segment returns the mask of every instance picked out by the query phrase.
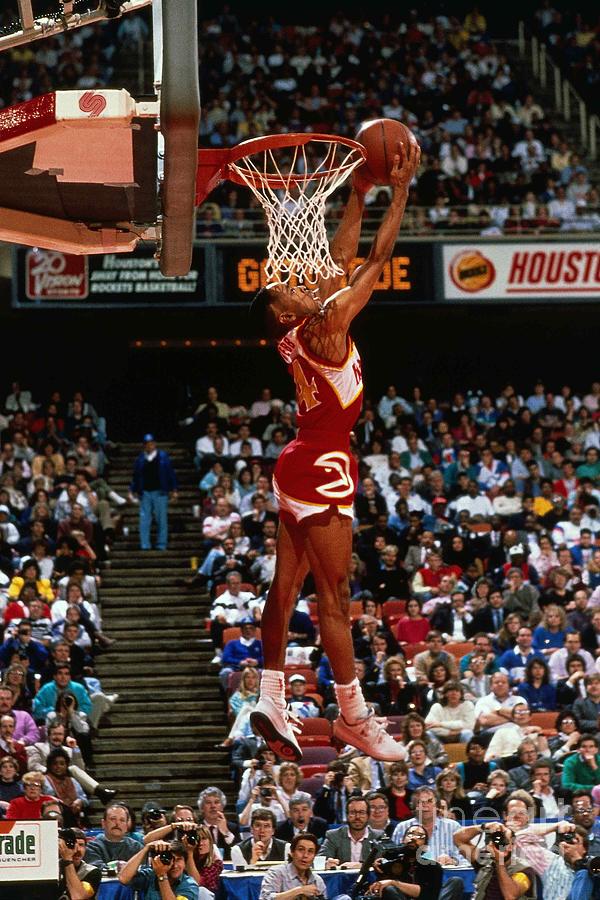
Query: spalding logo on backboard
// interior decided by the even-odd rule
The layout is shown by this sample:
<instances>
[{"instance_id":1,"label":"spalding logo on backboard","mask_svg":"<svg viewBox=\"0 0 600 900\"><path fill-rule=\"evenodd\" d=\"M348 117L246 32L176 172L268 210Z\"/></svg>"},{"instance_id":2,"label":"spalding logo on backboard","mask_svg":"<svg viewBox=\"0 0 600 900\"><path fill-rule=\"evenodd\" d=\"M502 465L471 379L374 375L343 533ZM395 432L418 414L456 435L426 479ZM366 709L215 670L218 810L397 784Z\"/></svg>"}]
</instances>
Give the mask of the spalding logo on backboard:
<instances>
[{"instance_id":1,"label":"spalding logo on backboard","mask_svg":"<svg viewBox=\"0 0 600 900\"><path fill-rule=\"evenodd\" d=\"M87 257L68 254L57 251L33 249L26 253L26 295L30 300L61 299L84 299L88 297L89 291L88 264Z\"/></svg>"}]
</instances>

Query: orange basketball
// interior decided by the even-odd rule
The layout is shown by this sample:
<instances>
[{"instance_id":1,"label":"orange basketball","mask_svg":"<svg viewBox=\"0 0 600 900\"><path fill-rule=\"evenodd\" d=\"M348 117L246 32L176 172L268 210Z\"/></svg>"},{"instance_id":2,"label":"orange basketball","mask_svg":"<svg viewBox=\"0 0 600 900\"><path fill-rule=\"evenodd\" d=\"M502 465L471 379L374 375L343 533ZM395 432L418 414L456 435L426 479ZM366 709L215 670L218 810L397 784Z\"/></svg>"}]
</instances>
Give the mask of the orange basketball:
<instances>
[{"instance_id":1,"label":"orange basketball","mask_svg":"<svg viewBox=\"0 0 600 900\"><path fill-rule=\"evenodd\" d=\"M356 140L364 146L367 154L366 162L356 170L357 176L374 185L384 185L389 184L389 177L393 164L393 160L398 151L398 143L406 146L410 140L411 132L406 126L396 120L384 118L365 121L359 129L356 135Z\"/></svg>"}]
</instances>

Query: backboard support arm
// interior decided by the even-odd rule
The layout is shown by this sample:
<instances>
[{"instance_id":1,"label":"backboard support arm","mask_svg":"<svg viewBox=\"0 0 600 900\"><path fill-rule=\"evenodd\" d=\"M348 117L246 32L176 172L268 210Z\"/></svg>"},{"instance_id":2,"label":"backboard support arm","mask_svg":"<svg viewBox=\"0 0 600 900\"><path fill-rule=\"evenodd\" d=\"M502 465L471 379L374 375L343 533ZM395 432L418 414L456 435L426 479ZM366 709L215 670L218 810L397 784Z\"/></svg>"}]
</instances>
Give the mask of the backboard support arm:
<instances>
[{"instance_id":1,"label":"backboard support arm","mask_svg":"<svg viewBox=\"0 0 600 900\"><path fill-rule=\"evenodd\" d=\"M96 9L80 13L73 11L72 3L66 2L62 13L56 16L34 17L31 5L31 0L18 0L18 4L21 21L21 27L12 33L0 36L0 51L62 33L112 17L103 2L99 2ZM151 4L152 0L126 0L121 7L120 14L136 11Z\"/></svg>"}]
</instances>

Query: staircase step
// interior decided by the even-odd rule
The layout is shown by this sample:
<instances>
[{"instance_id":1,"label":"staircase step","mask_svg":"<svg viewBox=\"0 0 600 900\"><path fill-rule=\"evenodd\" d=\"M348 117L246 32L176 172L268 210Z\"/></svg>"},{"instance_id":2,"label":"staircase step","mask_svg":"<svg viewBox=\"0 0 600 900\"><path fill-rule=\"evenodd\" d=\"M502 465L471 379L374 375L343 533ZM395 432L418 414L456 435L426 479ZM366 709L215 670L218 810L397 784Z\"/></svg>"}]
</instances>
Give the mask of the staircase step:
<instances>
[{"instance_id":1,"label":"staircase step","mask_svg":"<svg viewBox=\"0 0 600 900\"><path fill-rule=\"evenodd\" d=\"M119 692L119 700L102 722L94 743L95 778L118 788L119 797L138 811L150 797L168 808L178 802L195 803L199 791L209 783L216 784L233 798L233 788L229 776L229 754L213 746L227 735L228 727L225 707L217 677L218 668L210 665L214 653L204 622L212 601L205 591L189 591L176 583L191 574L190 558L199 557L202 545L201 520L193 516L193 507L200 502L199 474L193 465L190 445L174 442L160 442L160 447L169 451L180 485L179 500L169 508L169 549L165 551L140 551L138 529L139 505L130 503L117 509L130 533L117 537L107 562L101 566L102 582L99 593L105 633L117 638L117 644L97 656L96 667L106 693ZM119 453L114 454L108 470L110 484L125 497L140 444L122 444ZM91 821L97 821L102 810L98 803L91 809Z\"/></svg>"}]
</instances>

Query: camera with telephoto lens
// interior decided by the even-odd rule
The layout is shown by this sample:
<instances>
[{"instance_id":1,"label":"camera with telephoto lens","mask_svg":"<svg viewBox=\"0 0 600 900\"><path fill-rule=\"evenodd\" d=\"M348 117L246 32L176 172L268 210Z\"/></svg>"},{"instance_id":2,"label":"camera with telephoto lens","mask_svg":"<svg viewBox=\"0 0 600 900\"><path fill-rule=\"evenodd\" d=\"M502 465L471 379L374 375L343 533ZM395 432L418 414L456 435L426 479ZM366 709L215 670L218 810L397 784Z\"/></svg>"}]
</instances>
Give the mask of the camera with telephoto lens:
<instances>
[{"instance_id":1,"label":"camera with telephoto lens","mask_svg":"<svg viewBox=\"0 0 600 900\"><path fill-rule=\"evenodd\" d=\"M500 849L505 849L509 844L503 831L499 830L493 831L485 831L485 845L491 844Z\"/></svg>"},{"instance_id":2,"label":"camera with telephoto lens","mask_svg":"<svg viewBox=\"0 0 600 900\"><path fill-rule=\"evenodd\" d=\"M72 849L76 848L77 837L73 828L61 828L58 832L59 838L63 840L67 848Z\"/></svg>"},{"instance_id":3,"label":"camera with telephoto lens","mask_svg":"<svg viewBox=\"0 0 600 900\"><path fill-rule=\"evenodd\" d=\"M196 846L198 843L198 835L197 831L192 830L188 830L181 828L175 828L176 839L181 842L185 838L189 846Z\"/></svg>"}]
</instances>

